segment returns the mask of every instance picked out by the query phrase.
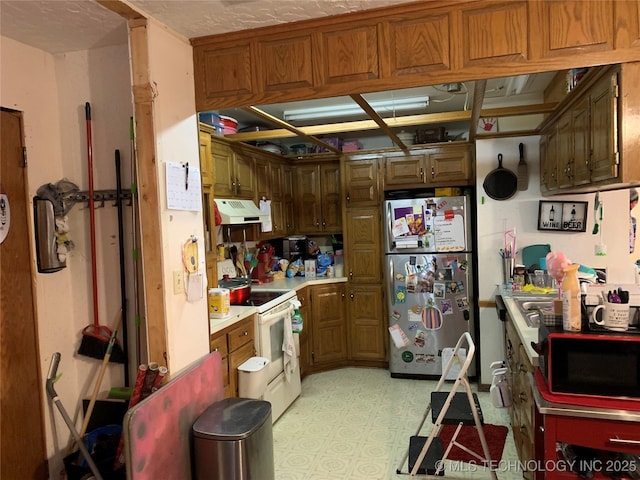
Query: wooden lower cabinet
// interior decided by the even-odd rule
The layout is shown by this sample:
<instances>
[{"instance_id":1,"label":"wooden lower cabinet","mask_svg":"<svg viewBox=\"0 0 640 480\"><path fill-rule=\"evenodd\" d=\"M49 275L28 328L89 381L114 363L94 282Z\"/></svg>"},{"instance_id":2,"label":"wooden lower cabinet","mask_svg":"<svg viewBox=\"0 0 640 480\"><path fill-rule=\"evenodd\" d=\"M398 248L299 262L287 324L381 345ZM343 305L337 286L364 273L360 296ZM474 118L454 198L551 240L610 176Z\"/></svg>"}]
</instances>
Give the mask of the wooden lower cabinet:
<instances>
[{"instance_id":1,"label":"wooden lower cabinet","mask_svg":"<svg viewBox=\"0 0 640 480\"><path fill-rule=\"evenodd\" d=\"M299 341L300 349L299 356L301 377L303 378L308 372L311 365L311 346L310 341L312 325L310 302L309 294L310 290L310 286L297 291L296 295L301 305L299 311L303 319L303 328L299 335Z\"/></svg>"},{"instance_id":2,"label":"wooden lower cabinet","mask_svg":"<svg viewBox=\"0 0 640 480\"><path fill-rule=\"evenodd\" d=\"M535 403L531 386L527 377L528 372L534 373L534 369L528 357L510 316L507 315L505 330L505 352L510 374L506 377L511 391L512 405L509 410L515 445L519 459L523 465L535 465ZM528 480L533 480L536 472L532 470L524 470L523 477Z\"/></svg>"},{"instance_id":3,"label":"wooden lower cabinet","mask_svg":"<svg viewBox=\"0 0 640 480\"><path fill-rule=\"evenodd\" d=\"M349 359L363 365L369 364L379 366L386 366L386 350L387 340L384 311L384 298L382 285L349 285L348 290L348 297L347 301L349 334Z\"/></svg>"},{"instance_id":4,"label":"wooden lower cabinet","mask_svg":"<svg viewBox=\"0 0 640 480\"><path fill-rule=\"evenodd\" d=\"M210 335L210 352L219 351L222 358L222 368L224 392L225 397L238 397L238 367L248 359L256 355L255 343L254 316L250 316L229 327Z\"/></svg>"},{"instance_id":5,"label":"wooden lower cabinet","mask_svg":"<svg viewBox=\"0 0 640 480\"><path fill-rule=\"evenodd\" d=\"M312 347L312 363L314 367L332 365L341 366L345 364L348 355L347 348L347 332L345 290L344 284L328 284L324 285L311 287Z\"/></svg>"}]
</instances>

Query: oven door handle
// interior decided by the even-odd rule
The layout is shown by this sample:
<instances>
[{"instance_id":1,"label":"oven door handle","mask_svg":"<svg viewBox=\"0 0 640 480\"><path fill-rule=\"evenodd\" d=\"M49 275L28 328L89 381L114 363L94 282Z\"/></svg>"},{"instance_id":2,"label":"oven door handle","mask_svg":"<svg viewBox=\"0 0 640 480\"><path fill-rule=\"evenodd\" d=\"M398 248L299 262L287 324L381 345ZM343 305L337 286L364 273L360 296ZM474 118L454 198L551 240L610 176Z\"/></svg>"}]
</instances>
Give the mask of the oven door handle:
<instances>
[{"instance_id":1,"label":"oven door handle","mask_svg":"<svg viewBox=\"0 0 640 480\"><path fill-rule=\"evenodd\" d=\"M285 315L292 316L294 309L292 304L289 304L287 308L272 313L266 312L258 317L261 324L269 324L281 318Z\"/></svg>"}]
</instances>

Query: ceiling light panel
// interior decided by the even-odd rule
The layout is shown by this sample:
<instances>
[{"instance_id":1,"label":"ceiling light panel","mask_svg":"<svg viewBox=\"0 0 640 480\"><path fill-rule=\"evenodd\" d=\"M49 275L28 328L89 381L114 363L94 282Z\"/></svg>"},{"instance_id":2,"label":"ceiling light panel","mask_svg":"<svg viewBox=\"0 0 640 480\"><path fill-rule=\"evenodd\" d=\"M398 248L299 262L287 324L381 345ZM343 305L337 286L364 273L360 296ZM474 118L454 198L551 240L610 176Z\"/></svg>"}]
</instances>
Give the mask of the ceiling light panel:
<instances>
[{"instance_id":1,"label":"ceiling light panel","mask_svg":"<svg viewBox=\"0 0 640 480\"><path fill-rule=\"evenodd\" d=\"M330 118L359 115L364 115L365 113L360 106L355 104L351 104L320 106L319 107L285 110L283 113L285 121L309 120L326 118ZM402 111L420 109L426 108L429 104L429 97L424 96L420 98L408 98L369 102L369 105L378 113L393 113L397 111Z\"/></svg>"}]
</instances>

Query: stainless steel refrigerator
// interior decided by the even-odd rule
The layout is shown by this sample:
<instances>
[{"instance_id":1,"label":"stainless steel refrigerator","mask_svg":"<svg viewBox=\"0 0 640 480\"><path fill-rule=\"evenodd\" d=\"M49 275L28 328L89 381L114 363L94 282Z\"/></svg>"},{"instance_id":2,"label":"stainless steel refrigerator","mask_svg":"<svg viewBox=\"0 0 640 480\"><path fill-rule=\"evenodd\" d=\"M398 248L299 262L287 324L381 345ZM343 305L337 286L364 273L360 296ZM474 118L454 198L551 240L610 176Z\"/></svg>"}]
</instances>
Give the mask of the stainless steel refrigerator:
<instances>
[{"instance_id":1,"label":"stainless steel refrigerator","mask_svg":"<svg viewBox=\"0 0 640 480\"><path fill-rule=\"evenodd\" d=\"M386 200L384 205L385 227L385 264L388 299L390 351L389 365L392 377L431 378L439 377L457 341L464 331L469 331L473 337L474 308L473 303L474 284L472 268L471 221L470 196L452 197L433 197ZM470 376L475 375L475 359L469 371ZM455 378L455 372L450 372L449 378Z\"/></svg>"}]
</instances>

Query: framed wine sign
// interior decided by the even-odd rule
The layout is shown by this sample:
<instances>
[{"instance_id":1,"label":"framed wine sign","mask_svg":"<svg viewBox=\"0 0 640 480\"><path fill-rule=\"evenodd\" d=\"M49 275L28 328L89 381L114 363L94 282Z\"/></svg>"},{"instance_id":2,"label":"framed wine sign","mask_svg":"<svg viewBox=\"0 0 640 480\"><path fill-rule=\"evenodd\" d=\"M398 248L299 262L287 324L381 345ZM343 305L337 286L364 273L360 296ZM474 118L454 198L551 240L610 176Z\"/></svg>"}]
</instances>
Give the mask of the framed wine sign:
<instances>
[{"instance_id":1,"label":"framed wine sign","mask_svg":"<svg viewBox=\"0 0 640 480\"><path fill-rule=\"evenodd\" d=\"M538 226L538 230L564 231L571 232L582 232L586 231L586 227L588 202L580 201L539 201Z\"/></svg>"}]
</instances>

